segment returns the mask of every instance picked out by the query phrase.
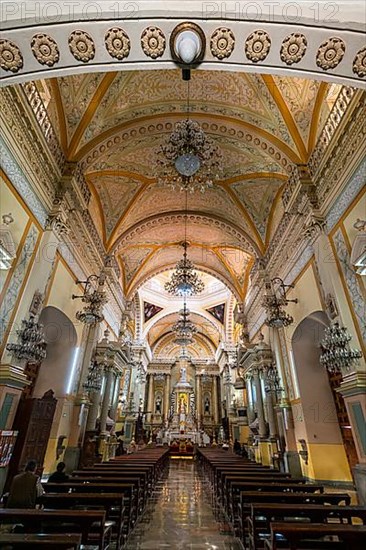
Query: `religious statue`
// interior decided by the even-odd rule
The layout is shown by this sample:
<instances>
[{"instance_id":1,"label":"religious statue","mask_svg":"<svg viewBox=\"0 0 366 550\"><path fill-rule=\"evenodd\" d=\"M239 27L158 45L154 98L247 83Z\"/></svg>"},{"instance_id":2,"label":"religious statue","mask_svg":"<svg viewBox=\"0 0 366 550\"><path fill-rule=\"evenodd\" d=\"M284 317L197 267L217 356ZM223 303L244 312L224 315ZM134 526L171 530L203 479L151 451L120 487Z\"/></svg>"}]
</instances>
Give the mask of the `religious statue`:
<instances>
[{"instance_id":1,"label":"religious statue","mask_svg":"<svg viewBox=\"0 0 366 550\"><path fill-rule=\"evenodd\" d=\"M184 398L185 397L181 397L180 402L180 407L179 411L181 415L183 414L185 415L187 411L186 410L186 404Z\"/></svg>"},{"instance_id":2,"label":"religious statue","mask_svg":"<svg viewBox=\"0 0 366 550\"><path fill-rule=\"evenodd\" d=\"M158 395L156 399L155 406L155 413L157 414L161 414L161 409L162 401L160 396Z\"/></svg>"},{"instance_id":3,"label":"religious statue","mask_svg":"<svg viewBox=\"0 0 366 550\"><path fill-rule=\"evenodd\" d=\"M180 370L181 379L179 380L182 382L187 382L186 377L186 368L184 367L183 366Z\"/></svg>"},{"instance_id":4,"label":"religious statue","mask_svg":"<svg viewBox=\"0 0 366 550\"><path fill-rule=\"evenodd\" d=\"M208 397L206 397L205 400L204 406L204 410L205 414L210 414L210 402Z\"/></svg>"}]
</instances>

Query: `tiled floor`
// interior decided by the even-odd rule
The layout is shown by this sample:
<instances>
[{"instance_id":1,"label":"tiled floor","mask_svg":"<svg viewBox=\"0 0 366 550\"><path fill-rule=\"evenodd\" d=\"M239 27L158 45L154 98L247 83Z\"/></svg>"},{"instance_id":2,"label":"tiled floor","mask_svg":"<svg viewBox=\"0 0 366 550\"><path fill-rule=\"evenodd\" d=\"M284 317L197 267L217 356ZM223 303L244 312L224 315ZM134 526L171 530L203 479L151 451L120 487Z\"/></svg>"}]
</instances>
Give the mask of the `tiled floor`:
<instances>
[{"instance_id":1,"label":"tiled floor","mask_svg":"<svg viewBox=\"0 0 366 550\"><path fill-rule=\"evenodd\" d=\"M233 537L228 526L219 518L216 522L210 502L210 497L206 483L200 476L193 462L186 460L171 460L168 477L160 483L149 502L145 513L129 539L125 550L238 550L242 548L238 540Z\"/></svg>"}]
</instances>

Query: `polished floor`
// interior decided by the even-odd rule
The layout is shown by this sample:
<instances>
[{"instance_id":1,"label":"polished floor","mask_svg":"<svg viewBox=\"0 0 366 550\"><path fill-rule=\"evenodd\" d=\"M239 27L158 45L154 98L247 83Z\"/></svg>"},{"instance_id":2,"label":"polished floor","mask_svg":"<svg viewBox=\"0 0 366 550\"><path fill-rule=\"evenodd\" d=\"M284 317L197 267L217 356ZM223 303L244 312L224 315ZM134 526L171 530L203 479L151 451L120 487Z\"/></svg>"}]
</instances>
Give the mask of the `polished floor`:
<instances>
[{"instance_id":1,"label":"polished floor","mask_svg":"<svg viewBox=\"0 0 366 550\"><path fill-rule=\"evenodd\" d=\"M171 460L168 476L159 483L147 506L145 513L135 528L126 546L126 550L237 550L242 548L237 539L232 535L229 525L220 517L215 519L214 514L210 501L210 496L206 481L202 479L193 461L187 460Z\"/></svg>"}]
</instances>

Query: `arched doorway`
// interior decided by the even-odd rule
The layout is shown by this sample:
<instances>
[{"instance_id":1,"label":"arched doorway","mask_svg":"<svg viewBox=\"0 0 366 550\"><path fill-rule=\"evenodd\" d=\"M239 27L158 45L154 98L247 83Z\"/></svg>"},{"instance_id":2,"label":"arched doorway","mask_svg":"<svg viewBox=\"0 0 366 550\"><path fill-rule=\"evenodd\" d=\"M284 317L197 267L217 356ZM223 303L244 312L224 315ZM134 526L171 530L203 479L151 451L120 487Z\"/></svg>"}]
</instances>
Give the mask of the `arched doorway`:
<instances>
[{"instance_id":1,"label":"arched doorway","mask_svg":"<svg viewBox=\"0 0 366 550\"><path fill-rule=\"evenodd\" d=\"M307 441L309 460L312 465L316 478L316 471L326 472L334 467L333 461L338 463L339 472L345 468L344 459L346 454L349 470L357 463L357 457L346 411L342 398L336 391L337 383L320 364L319 360L321 351L320 343L323 338L325 329L329 324L329 319L323 311L317 311L304 318L297 327L292 338L292 347L301 402L308 403L306 407L299 408L299 414L295 416L297 442Z\"/></svg>"}]
</instances>

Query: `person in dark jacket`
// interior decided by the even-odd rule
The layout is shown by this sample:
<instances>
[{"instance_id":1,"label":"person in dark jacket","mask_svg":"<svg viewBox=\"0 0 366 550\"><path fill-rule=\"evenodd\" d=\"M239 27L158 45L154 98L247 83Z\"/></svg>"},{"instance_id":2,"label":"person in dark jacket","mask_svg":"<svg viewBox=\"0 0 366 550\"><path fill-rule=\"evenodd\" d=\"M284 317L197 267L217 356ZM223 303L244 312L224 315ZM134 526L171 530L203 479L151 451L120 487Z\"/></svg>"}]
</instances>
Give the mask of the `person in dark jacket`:
<instances>
[{"instance_id":1,"label":"person in dark jacket","mask_svg":"<svg viewBox=\"0 0 366 550\"><path fill-rule=\"evenodd\" d=\"M56 471L49 476L48 481L48 482L59 483L67 482L69 480L69 476L64 471L66 466L64 462L59 462L61 463L58 463Z\"/></svg>"},{"instance_id":2,"label":"person in dark jacket","mask_svg":"<svg viewBox=\"0 0 366 550\"><path fill-rule=\"evenodd\" d=\"M42 495L44 491L40 482L40 478L35 473L37 466L36 461L30 460L25 467L25 471L15 476L12 481L6 505L9 508L35 508L37 497Z\"/></svg>"}]
</instances>

